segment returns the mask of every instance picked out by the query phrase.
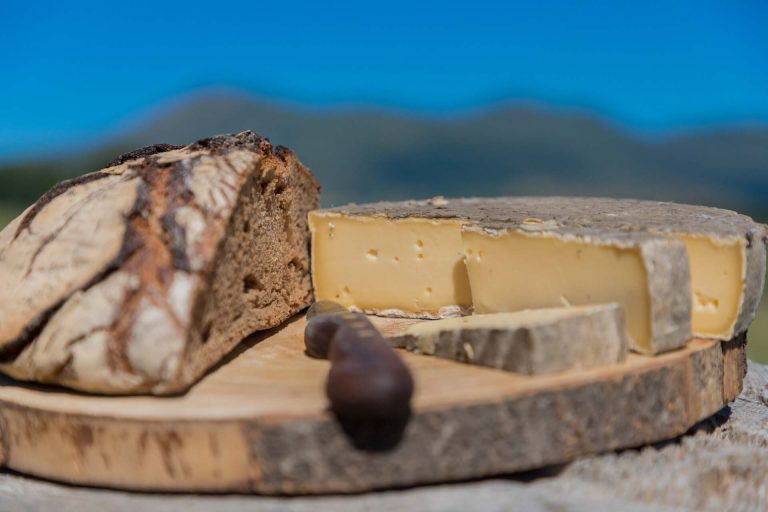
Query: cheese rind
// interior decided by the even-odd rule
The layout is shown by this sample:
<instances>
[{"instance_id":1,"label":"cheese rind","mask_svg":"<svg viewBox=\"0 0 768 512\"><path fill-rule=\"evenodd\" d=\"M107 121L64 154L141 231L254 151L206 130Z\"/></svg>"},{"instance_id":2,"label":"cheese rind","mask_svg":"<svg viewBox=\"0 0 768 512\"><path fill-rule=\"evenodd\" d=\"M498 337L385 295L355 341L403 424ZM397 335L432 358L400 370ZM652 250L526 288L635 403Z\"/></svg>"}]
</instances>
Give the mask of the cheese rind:
<instances>
[{"instance_id":1,"label":"cheese rind","mask_svg":"<svg viewBox=\"0 0 768 512\"><path fill-rule=\"evenodd\" d=\"M564 235L551 232L528 232L514 229L484 228L467 224L463 231L468 272L472 286L475 313L491 313L609 302L617 302L624 308L633 349L642 353L653 354L682 347L691 338L689 280L686 251L683 243L675 239L623 234Z\"/></svg>"},{"instance_id":2,"label":"cheese rind","mask_svg":"<svg viewBox=\"0 0 768 512\"><path fill-rule=\"evenodd\" d=\"M432 221L459 220L465 224L501 229L515 229L529 233L552 233L561 236L590 236L595 233L637 235L643 234L682 240L687 246L692 287L689 298L693 312L692 319L693 331L696 336L727 340L744 332L754 318L761 298L766 268L766 228L747 217L731 211L708 207L662 202L599 198L539 197L503 197L499 198L478 198L425 201L385 202L340 207L321 211L348 217L380 217L394 221L407 218L427 219ZM405 316L430 317L417 311L408 311ZM724 267L728 269L720 277L712 270ZM708 311L701 310L702 302Z\"/></svg>"},{"instance_id":3,"label":"cheese rind","mask_svg":"<svg viewBox=\"0 0 768 512\"><path fill-rule=\"evenodd\" d=\"M585 369L624 361L627 353L628 342L622 309L617 303L592 306L533 310L472 316L424 322L410 326L401 334L388 338L393 346L428 355L530 375L539 375L570 370Z\"/></svg>"},{"instance_id":4,"label":"cheese rind","mask_svg":"<svg viewBox=\"0 0 768 512\"><path fill-rule=\"evenodd\" d=\"M766 244L768 244L768 226L764 226L763 232L758 236L748 238L745 250L744 290L738 317L733 328L734 336L745 332L758 313L766 279Z\"/></svg>"}]
</instances>

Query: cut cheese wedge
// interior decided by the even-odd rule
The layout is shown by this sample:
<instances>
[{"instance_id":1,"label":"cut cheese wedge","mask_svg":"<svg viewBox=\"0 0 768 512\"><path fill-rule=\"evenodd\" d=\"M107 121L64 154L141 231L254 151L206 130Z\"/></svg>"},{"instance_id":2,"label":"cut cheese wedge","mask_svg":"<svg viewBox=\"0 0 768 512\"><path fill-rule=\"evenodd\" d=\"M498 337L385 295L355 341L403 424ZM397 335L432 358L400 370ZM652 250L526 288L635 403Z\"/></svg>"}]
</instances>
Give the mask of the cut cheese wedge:
<instances>
[{"instance_id":1,"label":"cut cheese wedge","mask_svg":"<svg viewBox=\"0 0 768 512\"><path fill-rule=\"evenodd\" d=\"M310 224L313 235L313 276L317 297L335 300L351 308L382 315L433 318L464 314L473 308L486 312L477 280L460 262L469 241L485 233L489 239L528 235L552 239L540 254L560 262L552 252L590 253L593 271L582 274L579 279L569 275L588 264L582 263L543 271L541 267L526 280L541 283L536 293L553 295L559 301L527 300L530 288L509 289L507 308L554 306L612 300L623 302L637 349L648 353L679 346L687 326L681 315L689 316L695 336L727 340L745 331L757 311L765 275L765 227L738 213L719 209L662 202L592 198L535 197L512 197L370 203L311 212ZM521 260L522 254L507 254L504 264L495 265L487 280L499 288L505 284L504 269L535 264ZM540 288L552 285L553 274L568 276L568 294ZM611 260L610 255L624 254L614 259L612 282L602 276L600 258ZM646 287L627 284L641 281L640 272L624 273L631 260L646 270ZM648 316L638 306L641 295L649 296ZM683 243L688 257L682 262L677 241ZM680 308L680 297L686 296L687 312ZM671 279L663 292L662 274ZM650 343L643 341L642 331L650 333ZM632 301L623 301L619 295L631 296ZM571 250L581 243L581 251Z\"/></svg>"},{"instance_id":2,"label":"cut cheese wedge","mask_svg":"<svg viewBox=\"0 0 768 512\"><path fill-rule=\"evenodd\" d=\"M472 284L473 305L476 313L490 313L537 308L617 302L624 308L633 349L641 353L654 354L683 346L691 338L690 284L686 249L682 242L675 239L647 236L637 233L563 235L550 232L530 233L513 229L466 226L463 236L469 280Z\"/></svg>"},{"instance_id":3,"label":"cut cheese wedge","mask_svg":"<svg viewBox=\"0 0 768 512\"><path fill-rule=\"evenodd\" d=\"M750 281L764 281L759 275L747 276L747 270L756 275L765 264L756 262L765 257L758 252L764 245L759 241L757 252L748 246L748 239L743 236L727 236L721 237L716 235L676 233L674 235L685 243L690 260L692 284L692 321L696 335L727 340L746 329L753 318L761 294L759 286L750 286Z\"/></svg>"},{"instance_id":4,"label":"cut cheese wedge","mask_svg":"<svg viewBox=\"0 0 768 512\"><path fill-rule=\"evenodd\" d=\"M591 306L530 310L427 321L410 326L402 333L388 338L393 346L428 355L480 365L528 375L539 375L570 370L585 369L624 361L627 353L628 342L622 309L617 303Z\"/></svg>"}]
</instances>

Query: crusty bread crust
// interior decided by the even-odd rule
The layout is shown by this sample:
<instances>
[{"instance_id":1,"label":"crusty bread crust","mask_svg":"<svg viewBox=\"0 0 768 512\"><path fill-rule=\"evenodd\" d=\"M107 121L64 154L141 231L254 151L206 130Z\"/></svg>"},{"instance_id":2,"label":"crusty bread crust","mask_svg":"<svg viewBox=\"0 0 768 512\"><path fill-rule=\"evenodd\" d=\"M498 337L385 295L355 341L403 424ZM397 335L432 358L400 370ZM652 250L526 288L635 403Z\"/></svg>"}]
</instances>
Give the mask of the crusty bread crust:
<instances>
[{"instance_id":1,"label":"crusty bread crust","mask_svg":"<svg viewBox=\"0 0 768 512\"><path fill-rule=\"evenodd\" d=\"M21 379L60 384L85 391L111 393L170 393L185 389L249 333L277 326L311 302L306 212L318 207L319 186L309 170L286 148L272 146L268 140L251 132L207 138L184 147L159 144L118 157L105 169L57 185L0 233L0 370Z\"/></svg>"}]
</instances>

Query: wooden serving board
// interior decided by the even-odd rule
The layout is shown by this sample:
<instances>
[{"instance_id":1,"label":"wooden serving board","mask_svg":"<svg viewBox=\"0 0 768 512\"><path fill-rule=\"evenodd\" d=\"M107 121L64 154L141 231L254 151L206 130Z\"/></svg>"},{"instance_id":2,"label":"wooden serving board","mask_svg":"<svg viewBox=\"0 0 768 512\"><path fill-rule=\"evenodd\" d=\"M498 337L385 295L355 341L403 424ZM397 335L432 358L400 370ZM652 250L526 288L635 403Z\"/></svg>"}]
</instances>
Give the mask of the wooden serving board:
<instances>
[{"instance_id":1,"label":"wooden serving board","mask_svg":"<svg viewBox=\"0 0 768 512\"><path fill-rule=\"evenodd\" d=\"M380 453L358 450L327 410L323 387L329 362L310 359L303 352L304 317L297 317L281 328L247 340L240 350L183 396L166 398L92 396L40 386L23 385L5 378L0 384L0 455L5 466L21 472L65 482L139 490L283 493L347 492L481 477L565 462L578 456L673 438L719 410L738 395L746 368L743 338L726 343L693 339L686 348L657 357L631 355L625 363L594 370L533 378L402 352L414 375L417 388L412 416L397 447ZM381 330L400 330L406 321L375 319Z\"/></svg>"}]
</instances>

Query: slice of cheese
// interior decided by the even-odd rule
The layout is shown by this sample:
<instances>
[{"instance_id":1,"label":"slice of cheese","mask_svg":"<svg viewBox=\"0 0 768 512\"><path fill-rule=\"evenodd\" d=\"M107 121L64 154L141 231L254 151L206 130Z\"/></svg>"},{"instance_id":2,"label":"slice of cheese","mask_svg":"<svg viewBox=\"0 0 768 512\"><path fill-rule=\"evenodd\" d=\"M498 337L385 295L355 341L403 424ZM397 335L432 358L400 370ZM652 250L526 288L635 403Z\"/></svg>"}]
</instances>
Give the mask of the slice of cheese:
<instances>
[{"instance_id":1,"label":"slice of cheese","mask_svg":"<svg viewBox=\"0 0 768 512\"><path fill-rule=\"evenodd\" d=\"M461 235L461 221L418 218L407 218L391 220L381 216L348 216L336 213L312 212L310 216L310 227L312 234L312 266L316 298L335 301L353 310L397 316L410 316L436 318L470 313L471 295L464 260Z\"/></svg>"},{"instance_id":2,"label":"slice of cheese","mask_svg":"<svg viewBox=\"0 0 768 512\"><path fill-rule=\"evenodd\" d=\"M538 375L594 367L624 361L629 346L621 306L616 303L592 306L530 310L427 321L410 326L402 333L388 338L394 346L425 354L530 375Z\"/></svg>"},{"instance_id":3,"label":"slice of cheese","mask_svg":"<svg viewBox=\"0 0 768 512\"><path fill-rule=\"evenodd\" d=\"M692 321L695 335L726 340L732 338L737 331L743 331L747 326L739 326L740 311L745 305L745 288L747 265L747 241L743 236L724 239L711 235L676 233L675 235L685 243L690 261L692 285Z\"/></svg>"},{"instance_id":4,"label":"slice of cheese","mask_svg":"<svg viewBox=\"0 0 768 512\"><path fill-rule=\"evenodd\" d=\"M529 233L513 229L490 229L467 225L463 235L468 273L472 288L474 311L479 314L561 306L616 302L624 308L633 349L642 353L653 354L680 347L691 338L690 285L685 246L679 240L633 234L565 235L548 232Z\"/></svg>"},{"instance_id":5,"label":"slice of cheese","mask_svg":"<svg viewBox=\"0 0 768 512\"><path fill-rule=\"evenodd\" d=\"M623 262L615 271L634 258L636 268L641 245L660 238L681 240L687 249L688 265L659 254L652 267L646 269L649 279L665 273L675 278L689 273L692 286L682 285L679 291L687 294L694 334L727 340L745 331L756 313L765 276L765 227L735 212L706 207L648 201L552 197L511 197L375 203L342 207L311 213L310 220L313 230L313 273L317 295L368 312L430 318L465 312L471 306L464 287L468 281L471 292L478 286L464 274L456 254L462 251L458 226L465 225L465 233L472 233L473 227L496 227L496 233L511 231L581 241L583 246L596 247L594 234L603 234L603 254L610 254L611 237L622 240L625 258L614 258ZM443 253L452 265L436 258L426 265L410 259L401 260L401 266L365 265L366 260L356 256L351 263L349 243L359 257L379 245L397 246L396 238L404 238L403 247L411 251L416 240L425 240L429 230L442 231L432 239L431 254ZM339 225L341 220L359 223L360 229L354 231L355 241L337 241L334 246L322 242L321 237L331 235L320 226L323 221ZM599 282L600 289L615 288L623 281L640 280L636 272L611 284L591 273L573 284L583 287L580 294L587 303L596 299L590 282ZM659 318L679 314L677 303L657 292L647 310ZM350 275L355 275L367 296L356 295L347 282ZM453 290L432 295L429 303L423 301L428 289ZM632 323L641 316L633 306L626 314ZM547 252L574 247L567 244L553 244ZM420 223L421 231L413 233L406 220ZM645 330L654 334L654 319L649 317ZM634 335L642 340L641 328L635 325ZM343 301L345 286L353 293ZM671 337L657 329L654 336ZM390 297L385 301L368 299L372 297ZM675 344L655 343L658 348ZM504 267L517 263L513 258ZM651 264L646 257L642 264Z\"/></svg>"}]
</instances>

